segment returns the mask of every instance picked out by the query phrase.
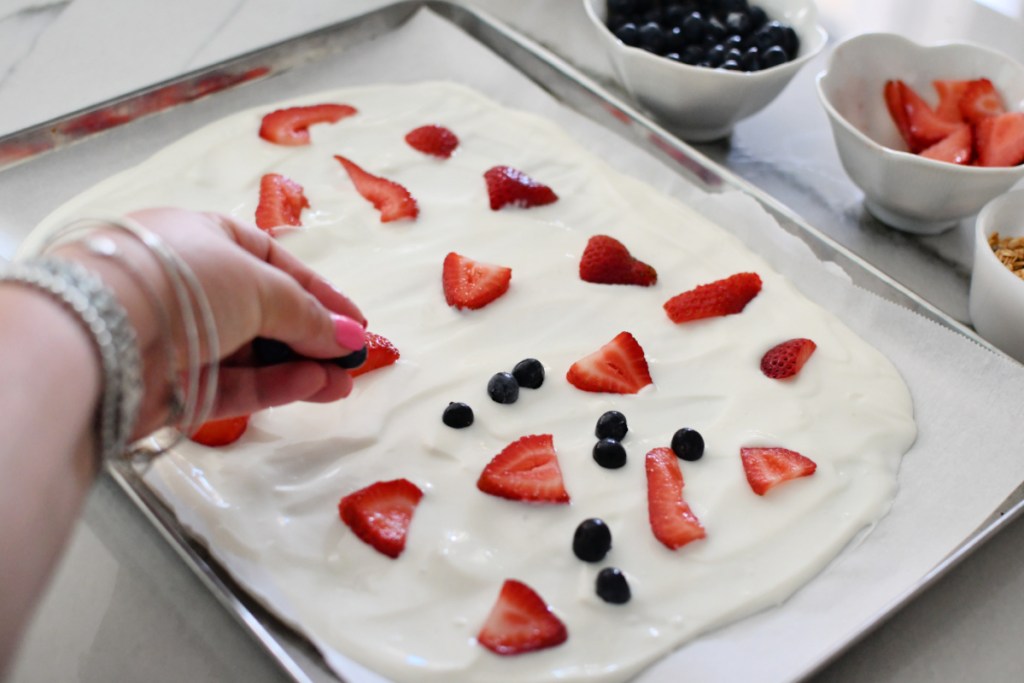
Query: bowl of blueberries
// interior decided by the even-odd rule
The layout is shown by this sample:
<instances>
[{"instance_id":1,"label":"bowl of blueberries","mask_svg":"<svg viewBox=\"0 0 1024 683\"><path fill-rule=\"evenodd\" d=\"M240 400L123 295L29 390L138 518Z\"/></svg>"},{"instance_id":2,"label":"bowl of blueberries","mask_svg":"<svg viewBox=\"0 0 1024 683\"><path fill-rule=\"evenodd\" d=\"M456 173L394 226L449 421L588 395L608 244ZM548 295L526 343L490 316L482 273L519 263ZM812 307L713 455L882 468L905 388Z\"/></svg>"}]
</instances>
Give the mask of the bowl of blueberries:
<instances>
[{"instance_id":1,"label":"bowl of blueberries","mask_svg":"<svg viewBox=\"0 0 1024 683\"><path fill-rule=\"evenodd\" d=\"M754 114L769 104L783 89L802 66L822 50L827 35L817 22L817 8L811 0L722 0L583 0L585 9L607 51L614 70L630 95L675 133L690 141L701 142L727 137L737 122Z\"/></svg>"}]
</instances>

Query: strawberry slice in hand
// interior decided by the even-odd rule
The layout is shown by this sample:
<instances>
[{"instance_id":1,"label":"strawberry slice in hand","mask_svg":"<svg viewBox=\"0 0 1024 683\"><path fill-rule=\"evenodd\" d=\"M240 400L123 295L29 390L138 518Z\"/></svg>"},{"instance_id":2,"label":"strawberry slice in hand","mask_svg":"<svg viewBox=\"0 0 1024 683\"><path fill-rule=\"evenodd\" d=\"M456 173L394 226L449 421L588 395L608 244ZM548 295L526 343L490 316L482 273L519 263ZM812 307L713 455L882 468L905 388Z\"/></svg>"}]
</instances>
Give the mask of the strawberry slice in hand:
<instances>
[{"instance_id":1,"label":"strawberry slice in hand","mask_svg":"<svg viewBox=\"0 0 1024 683\"><path fill-rule=\"evenodd\" d=\"M523 208L529 208L553 203L559 198L550 187L534 180L521 171L508 166L495 166L484 173L491 209L496 211L506 206L517 206Z\"/></svg>"},{"instance_id":2,"label":"strawberry slice in hand","mask_svg":"<svg viewBox=\"0 0 1024 683\"><path fill-rule=\"evenodd\" d=\"M460 140L450 129L437 125L426 125L410 131L405 137L406 142L415 149L423 153L445 159L449 158L458 146Z\"/></svg>"},{"instance_id":3,"label":"strawberry slice in hand","mask_svg":"<svg viewBox=\"0 0 1024 683\"><path fill-rule=\"evenodd\" d=\"M257 226L269 232L274 228L280 226L301 226L301 210L311 207L301 185L280 174L272 173L263 175L260 185L259 203L256 209L255 216Z\"/></svg>"},{"instance_id":4,"label":"strawberry slice in hand","mask_svg":"<svg viewBox=\"0 0 1024 683\"><path fill-rule=\"evenodd\" d=\"M273 111L263 117L259 134L264 139L279 145L294 146L306 145L310 143L309 126L322 123L333 123L357 113L356 109L348 105L334 104L321 104L317 105L294 107Z\"/></svg>"},{"instance_id":5,"label":"strawberry slice in hand","mask_svg":"<svg viewBox=\"0 0 1024 683\"><path fill-rule=\"evenodd\" d=\"M816 463L797 452L779 447L743 447L741 451L741 458L745 474L751 489L758 495L762 496L773 488L787 481L812 475L816 470Z\"/></svg>"},{"instance_id":6,"label":"strawberry slice in hand","mask_svg":"<svg viewBox=\"0 0 1024 683\"><path fill-rule=\"evenodd\" d=\"M218 447L227 445L239 440L246 430L249 420L248 414L235 417L211 420L204 423L188 438L197 443L212 447Z\"/></svg>"},{"instance_id":7,"label":"strawberry slice in hand","mask_svg":"<svg viewBox=\"0 0 1024 683\"><path fill-rule=\"evenodd\" d=\"M442 281L446 302L457 309L480 309L503 295L509 289L512 272L508 267L478 261L451 251L446 257L443 264Z\"/></svg>"},{"instance_id":8,"label":"strawberry slice in hand","mask_svg":"<svg viewBox=\"0 0 1024 683\"><path fill-rule=\"evenodd\" d=\"M1011 167L1024 162L1024 112L1012 112L986 118L979 123L976 130L977 165L989 167Z\"/></svg>"},{"instance_id":9,"label":"strawberry slice in hand","mask_svg":"<svg viewBox=\"0 0 1024 683\"><path fill-rule=\"evenodd\" d=\"M763 355L760 365L761 371L768 377L774 379L785 379L797 375L816 349L816 344L812 340L804 338L796 338L781 343L770 349Z\"/></svg>"},{"instance_id":10,"label":"strawberry slice in hand","mask_svg":"<svg viewBox=\"0 0 1024 683\"><path fill-rule=\"evenodd\" d=\"M579 265L579 276L583 281L600 284L614 284L650 286L657 282L657 273L653 267L633 257L627 248L619 241L611 237L603 235L596 235L589 238Z\"/></svg>"},{"instance_id":11,"label":"strawberry slice in hand","mask_svg":"<svg viewBox=\"0 0 1024 683\"><path fill-rule=\"evenodd\" d=\"M497 600L477 636L477 641L484 647L496 654L504 656L517 655L560 645L568 639L568 632L564 624L551 610L545 601L533 589L519 581L511 579L505 581Z\"/></svg>"},{"instance_id":12,"label":"strawberry slice in hand","mask_svg":"<svg viewBox=\"0 0 1024 683\"><path fill-rule=\"evenodd\" d=\"M737 314L743 311L746 306L761 291L762 281L756 273L745 272L732 275L727 278L698 286L669 299L663 306L670 319L675 323L679 323L708 318Z\"/></svg>"},{"instance_id":13,"label":"strawberry slice in hand","mask_svg":"<svg viewBox=\"0 0 1024 683\"><path fill-rule=\"evenodd\" d=\"M418 215L418 206L416 201L405 187L395 182L369 173L350 160L340 155L335 155L335 159L339 161L348 174L354 185L356 190L380 212L380 221L384 223L404 219L415 219Z\"/></svg>"},{"instance_id":14,"label":"strawberry slice in hand","mask_svg":"<svg viewBox=\"0 0 1024 683\"><path fill-rule=\"evenodd\" d=\"M588 355L574 363L567 372L567 381L583 391L603 393L635 394L648 385L653 384L643 349L631 333L623 331L594 353Z\"/></svg>"},{"instance_id":15,"label":"strawberry slice in hand","mask_svg":"<svg viewBox=\"0 0 1024 683\"><path fill-rule=\"evenodd\" d=\"M367 358L361 365L348 371L353 378L381 368L394 364L400 357L400 352L391 341L380 335L370 332L366 332L366 340Z\"/></svg>"},{"instance_id":16,"label":"strawberry slice in hand","mask_svg":"<svg viewBox=\"0 0 1024 683\"><path fill-rule=\"evenodd\" d=\"M568 504L570 499L565 487L552 436L547 434L525 436L507 446L490 461L481 474L477 483L478 489L491 495L512 500L539 503Z\"/></svg>"},{"instance_id":17,"label":"strawberry slice in hand","mask_svg":"<svg viewBox=\"0 0 1024 683\"><path fill-rule=\"evenodd\" d=\"M405 548L408 530L416 508L424 494L414 483L404 479L377 482L343 497L339 504L339 514L342 520L360 539L388 557L397 558Z\"/></svg>"},{"instance_id":18,"label":"strawberry slice in hand","mask_svg":"<svg viewBox=\"0 0 1024 683\"><path fill-rule=\"evenodd\" d=\"M675 550L693 541L705 538L707 533L682 497L684 482L677 456L670 448L658 447L647 453L645 463L648 492L648 507L650 524L655 537L670 550Z\"/></svg>"}]
</instances>

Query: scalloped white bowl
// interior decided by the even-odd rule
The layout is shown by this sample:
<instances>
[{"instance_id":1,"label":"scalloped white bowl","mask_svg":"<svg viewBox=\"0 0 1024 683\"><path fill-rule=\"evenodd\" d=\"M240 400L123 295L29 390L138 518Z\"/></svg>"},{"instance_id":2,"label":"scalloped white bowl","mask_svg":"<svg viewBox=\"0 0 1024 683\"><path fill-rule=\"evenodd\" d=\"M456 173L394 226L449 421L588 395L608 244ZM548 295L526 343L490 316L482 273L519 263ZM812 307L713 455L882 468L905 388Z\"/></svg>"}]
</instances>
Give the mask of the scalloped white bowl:
<instances>
[{"instance_id":1,"label":"scalloped white bowl","mask_svg":"<svg viewBox=\"0 0 1024 683\"><path fill-rule=\"evenodd\" d=\"M800 39L800 50L796 59L773 68L751 73L738 72L685 65L624 44L605 26L606 0L583 0L586 12L594 26L596 38L604 47L619 78L632 97L675 133L687 140L699 142L721 138L729 134L737 122L758 112L774 100L802 66L820 52L826 41L826 33L817 23L817 10L813 0L761 0L757 2L767 13L770 19L782 21L792 26Z\"/></svg>"},{"instance_id":2,"label":"scalloped white bowl","mask_svg":"<svg viewBox=\"0 0 1024 683\"><path fill-rule=\"evenodd\" d=\"M1017 190L1005 194L987 204L979 214L975 226L974 257L969 299L969 310L972 322L979 334L1017 360L1024 362L1024 280L1011 273L994 255L988 243L989 236L996 232L1005 237L1024 237L1024 190Z\"/></svg>"},{"instance_id":3,"label":"scalloped white bowl","mask_svg":"<svg viewBox=\"0 0 1024 683\"><path fill-rule=\"evenodd\" d=\"M836 46L825 69L817 78L817 93L828 115L841 163L853 182L864 192L866 209L885 224L913 233L935 234L978 212L987 202L1006 191L1024 176L1024 166L993 168L963 166L926 159L909 152L888 112L883 94L885 81L900 78L933 105L938 101L931 81L942 79L972 79L986 76L994 83L1009 110L1024 111L1024 67L1002 53L971 43L949 43L925 47L893 33L870 33L853 37Z\"/></svg>"}]
</instances>

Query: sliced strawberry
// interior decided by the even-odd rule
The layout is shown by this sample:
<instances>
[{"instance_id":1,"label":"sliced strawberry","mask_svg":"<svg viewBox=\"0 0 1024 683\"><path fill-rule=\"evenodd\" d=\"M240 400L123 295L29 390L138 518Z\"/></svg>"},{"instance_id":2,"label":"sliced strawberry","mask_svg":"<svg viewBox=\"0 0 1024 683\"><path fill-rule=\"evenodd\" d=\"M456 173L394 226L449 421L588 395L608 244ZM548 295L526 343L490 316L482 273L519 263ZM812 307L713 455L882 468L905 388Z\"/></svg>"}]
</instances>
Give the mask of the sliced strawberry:
<instances>
[{"instance_id":1,"label":"sliced strawberry","mask_svg":"<svg viewBox=\"0 0 1024 683\"><path fill-rule=\"evenodd\" d=\"M653 267L633 257L627 248L619 241L611 237L603 235L591 236L586 246L579 265L579 274L581 279L587 282L602 284L614 284L650 286L657 282L657 273Z\"/></svg>"},{"instance_id":2,"label":"sliced strawberry","mask_svg":"<svg viewBox=\"0 0 1024 683\"><path fill-rule=\"evenodd\" d=\"M727 278L698 286L669 299L663 306L670 319L676 323L740 313L753 298L760 292L762 285L761 278L755 273L745 272L732 275Z\"/></svg>"},{"instance_id":3,"label":"sliced strawberry","mask_svg":"<svg viewBox=\"0 0 1024 683\"><path fill-rule=\"evenodd\" d=\"M816 470L816 463L804 456L794 451L778 447L741 447L741 458L746 477L751 488L757 495L764 495L767 491L784 482L798 478L812 475Z\"/></svg>"},{"instance_id":4,"label":"sliced strawberry","mask_svg":"<svg viewBox=\"0 0 1024 683\"><path fill-rule=\"evenodd\" d=\"M912 145L909 121L904 107L902 81L890 80L885 82L884 91L884 96L887 107L891 117L899 132L901 137L910 149Z\"/></svg>"},{"instance_id":5,"label":"sliced strawberry","mask_svg":"<svg viewBox=\"0 0 1024 683\"><path fill-rule=\"evenodd\" d=\"M481 262L451 251L445 258L443 266L442 281L446 302L458 309L480 309L503 295L509 289L512 272L510 268L498 265Z\"/></svg>"},{"instance_id":6,"label":"sliced strawberry","mask_svg":"<svg viewBox=\"0 0 1024 683\"><path fill-rule=\"evenodd\" d=\"M986 118L979 123L976 129L977 166L1002 167L1016 166L1024 161L1024 112L1012 112Z\"/></svg>"},{"instance_id":7,"label":"sliced strawberry","mask_svg":"<svg viewBox=\"0 0 1024 683\"><path fill-rule=\"evenodd\" d=\"M369 173L353 162L339 154L334 157L340 162L348 174L358 192L366 199L371 202L380 213L380 219L382 223L403 219L415 219L418 215L418 206L416 201L405 187L395 182Z\"/></svg>"},{"instance_id":8,"label":"sliced strawberry","mask_svg":"<svg viewBox=\"0 0 1024 683\"><path fill-rule=\"evenodd\" d=\"M249 419L248 415L235 417L206 421L188 438L197 443L212 447L225 446L238 440L246 431Z\"/></svg>"},{"instance_id":9,"label":"sliced strawberry","mask_svg":"<svg viewBox=\"0 0 1024 683\"><path fill-rule=\"evenodd\" d=\"M477 641L486 648L499 655L516 655L560 645L568 639L568 633L564 624L551 610L545 601L532 589L520 581L510 579L505 581L497 600L477 636Z\"/></svg>"},{"instance_id":10,"label":"sliced strawberry","mask_svg":"<svg viewBox=\"0 0 1024 683\"><path fill-rule=\"evenodd\" d=\"M343 497L339 503L339 514L342 520L360 539L388 557L396 558L404 551L408 530L415 510L423 495L422 491L413 483L404 479L377 482Z\"/></svg>"},{"instance_id":11,"label":"sliced strawberry","mask_svg":"<svg viewBox=\"0 0 1024 683\"><path fill-rule=\"evenodd\" d=\"M303 208L309 208L310 204L305 196L301 185L280 174L270 173L263 176L261 180L259 201L255 214L256 223L258 227L268 231L275 227L284 225L293 226L301 226L301 213Z\"/></svg>"},{"instance_id":12,"label":"sliced strawberry","mask_svg":"<svg viewBox=\"0 0 1024 683\"><path fill-rule=\"evenodd\" d=\"M927 148L920 153L921 157L962 165L969 165L973 159L974 147L974 138L970 124L961 123L955 131L942 140Z\"/></svg>"},{"instance_id":13,"label":"sliced strawberry","mask_svg":"<svg viewBox=\"0 0 1024 683\"><path fill-rule=\"evenodd\" d=\"M952 122L938 116L928 103L909 86L901 81L897 82L902 91L902 99L909 129L909 147L912 152L917 153L943 139L956 130L960 122Z\"/></svg>"},{"instance_id":14,"label":"sliced strawberry","mask_svg":"<svg viewBox=\"0 0 1024 683\"><path fill-rule=\"evenodd\" d=\"M674 550L693 541L705 538L706 532L701 524L682 497L684 482L678 459L670 448L658 447L647 453L645 463L648 491L648 504L650 525L656 538L669 549Z\"/></svg>"},{"instance_id":15,"label":"sliced strawberry","mask_svg":"<svg viewBox=\"0 0 1024 683\"><path fill-rule=\"evenodd\" d=\"M970 82L961 96L959 103L961 114L964 120L973 125L978 125L985 118L1002 114L1006 112L1002 99L992 82L986 78L981 78Z\"/></svg>"},{"instance_id":16,"label":"sliced strawberry","mask_svg":"<svg viewBox=\"0 0 1024 683\"><path fill-rule=\"evenodd\" d=\"M310 141L309 126L321 123L333 123L357 113L356 109L348 105L331 104L294 107L274 111L264 116L259 133L260 137L277 144L291 146L307 145Z\"/></svg>"},{"instance_id":17,"label":"sliced strawberry","mask_svg":"<svg viewBox=\"0 0 1024 683\"><path fill-rule=\"evenodd\" d=\"M561 504L571 502L564 484L551 434L525 436L507 446L488 463L478 479L477 486L479 490L495 496L518 501Z\"/></svg>"},{"instance_id":18,"label":"sliced strawberry","mask_svg":"<svg viewBox=\"0 0 1024 683\"><path fill-rule=\"evenodd\" d=\"M551 188L534 180L519 170L506 166L495 166L484 173L488 191L491 209L496 211L505 206L510 205L525 208L549 204L557 201L558 197Z\"/></svg>"},{"instance_id":19,"label":"sliced strawberry","mask_svg":"<svg viewBox=\"0 0 1024 683\"><path fill-rule=\"evenodd\" d=\"M797 375L816 348L816 344L812 340L804 338L797 338L780 343L769 350L763 355L760 366L763 373L768 377L774 379L784 379Z\"/></svg>"},{"instance_id":20,"label":"sliced strawberry","mask_svg":"<svg viewBox=\"0 0 1024 683\"><path fill-rule=\"evenodd\" d=\"M380 368L394 364L400 357L400 352L391 341L380 335L370 332L366 332L366 338L367 358L362 365L349 371L351 377L356 377Z\"/></svg>"},{"instance_id":21,"label":"sliced strawberry","mask_svg":"<svg viewBox=\"0 0 1024 683\"><path fill-rule=\"evenodd\" d=\"M422 153L446 159L450 157L459 144L459 138L449 129L438 125L427 125L415 129L409 132L405 137L406 142L412 147Z\"/></svg>"},{"instance_id":22,"label":"sliced strawberry","mask_svg":"<svg viewBox=\"0 0 1024 683\"><path fill-rule=\"evenodd\" d=\"M939 96L939 102L935 109L936 116L955 123L964 122L960 107L960 101L972 80L935 80L932 84Z\"/></svg>"},{"instance_id":23,"label":"sliced strawberry","mask_svg":"<svg viewBox=\"0 0 1024 683\"><path fill-rule=\"evenodd\" d=\"M635 394L652 382L647 362L642 348L630 332L621 332L609 342L596 351L575 362L567 372L567 381L583 391L626 394Z\"/></svg>"}]
</instances>

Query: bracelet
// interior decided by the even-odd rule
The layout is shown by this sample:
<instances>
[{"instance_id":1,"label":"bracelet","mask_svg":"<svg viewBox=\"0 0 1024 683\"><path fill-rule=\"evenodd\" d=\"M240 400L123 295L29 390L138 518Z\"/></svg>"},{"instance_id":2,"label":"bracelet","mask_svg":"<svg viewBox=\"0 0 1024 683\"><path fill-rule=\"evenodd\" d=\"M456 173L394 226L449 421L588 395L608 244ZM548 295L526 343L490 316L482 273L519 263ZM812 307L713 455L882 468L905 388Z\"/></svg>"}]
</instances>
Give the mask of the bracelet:
<instances>
[{"instance_id":1,"label":"bracelet","mask_svg":"<svg viewBox=\"0 0 1024 683\"><path fill-rule=\"evenodd\" d=\"M137 418L142 396L141 363L137 339L124 308L100 278L77 263L45 257L40 259L12 263L0 273L0 281L21 283L51 295L75 315L90 334L101 359L102 383L102 396L96 418L97 453L103 460L121 457L125 452Z\"/></svg>"}]
</instances>

